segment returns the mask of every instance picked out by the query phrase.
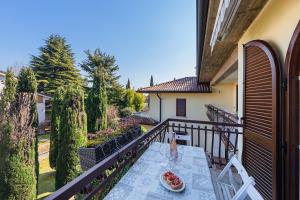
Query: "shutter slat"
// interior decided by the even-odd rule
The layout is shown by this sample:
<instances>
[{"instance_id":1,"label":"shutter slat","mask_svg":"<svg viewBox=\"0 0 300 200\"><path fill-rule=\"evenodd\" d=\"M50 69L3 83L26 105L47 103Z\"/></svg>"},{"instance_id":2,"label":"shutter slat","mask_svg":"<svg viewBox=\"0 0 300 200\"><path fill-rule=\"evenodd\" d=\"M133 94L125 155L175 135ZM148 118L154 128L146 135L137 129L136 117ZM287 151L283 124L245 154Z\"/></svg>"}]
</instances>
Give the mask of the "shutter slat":
<instances>
[{"instance_id":1,"label":"shutter slat","mask_svg":"<svg viewBox=\"0 0 300 200\"><path fill-rule=\"evenodd\" d=\"M277 125L278 113L276 105L277 105L278 93L278 83L277 85L279 68L277 58L268 44L262 41L254 41L247 43L244 47L244 61L245 65L244 76L244 115L245 119L244 140L244 154L243 161L248 173L255 178L256 186L255 186L265 199L277 199L277 147Z\"/></svg>"}]
</instances>

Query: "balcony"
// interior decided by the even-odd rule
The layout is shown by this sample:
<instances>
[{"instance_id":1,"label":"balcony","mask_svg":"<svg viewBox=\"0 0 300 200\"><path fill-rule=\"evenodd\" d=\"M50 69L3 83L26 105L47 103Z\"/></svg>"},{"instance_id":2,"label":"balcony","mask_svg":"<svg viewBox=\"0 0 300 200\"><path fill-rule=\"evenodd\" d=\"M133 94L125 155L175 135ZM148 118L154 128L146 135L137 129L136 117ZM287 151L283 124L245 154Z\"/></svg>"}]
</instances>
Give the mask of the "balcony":
<instances>
[{"instance_id":1,"label":"balcony","mask_svg":"<svg viewBox=\"0 0 300 200\"><path fill-rule=\"evenodd\" d=\"M239 123L239 119L237 115L235 114L230 113L224 110L210 104L204 106L207 108L207 113L206 113L209 120L217 123L214 125L216 130L221 130L225 127L222 124L222 123L237 124ZM222 132L224 133L221 133L222 142L230 149L234 149L234 145L235 146L229 138L228 140L228 135L226 132ZM226 143L229 142L228 144Z\"/></svg>"},{"instance_id":2,"label":"balcony","mask_svg":"<svg viewBox=\"0 0 300 200\"><path fill-rule=\"evenodd\" d=\"M210 121L216 122L227 123L231 123L236 124L234 123L239 123L239 119L237 115L232 113L230 113L224 110L210 104L204 106L207 108L207 112L206 114Z\"/></svg>"},{"instance_id":3,"label":"balcony","mask_svg":"<svg viewBox=\"0 0 300 200\"><path fill-rule=\"evenodd\" d=\"M74 196L78 196L82 199L100 198L106 195L107 193L118 181L135 162L153 142L168 142L168 132L174 132L184 134L190 138L185 144L204 148L208 162L214 165L223 165L227 163L232 154L237 154L239 150L237 145L239 136L243 133L243 128L241 124L209 122L205 121L168 119L156 126L148 132L142 135L103 160L60 189L47 198L49 200L59 200L72 198ZM226 134L227 141L225 143L222 135Z\"/></svg>"}]
</instances>

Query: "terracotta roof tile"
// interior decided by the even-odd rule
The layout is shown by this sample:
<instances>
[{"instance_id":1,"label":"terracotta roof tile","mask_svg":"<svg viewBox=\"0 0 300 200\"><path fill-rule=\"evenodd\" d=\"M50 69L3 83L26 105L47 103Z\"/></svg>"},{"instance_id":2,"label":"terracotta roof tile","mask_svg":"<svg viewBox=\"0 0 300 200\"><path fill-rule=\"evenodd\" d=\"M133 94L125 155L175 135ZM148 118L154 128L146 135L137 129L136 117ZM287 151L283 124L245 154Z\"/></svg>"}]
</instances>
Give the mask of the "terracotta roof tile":
<instances>
[{"instance_id":1,"label":"terracotta roof tile","mask_svg":"<svg viewBox=\"0 0 300 200\"><path fill-rule=\"evenodd\" d=\"M138 89L138 92L145 93L159 92L163 92L167 93L168 92L172 93L176 92L181 93L209 93L211 92L211 88L209 83L202 83L198 84L197 79L197 77L187 77L183 78L167 82L155 85L151 87L147 87Z\"/></svg>"}]
</instances>

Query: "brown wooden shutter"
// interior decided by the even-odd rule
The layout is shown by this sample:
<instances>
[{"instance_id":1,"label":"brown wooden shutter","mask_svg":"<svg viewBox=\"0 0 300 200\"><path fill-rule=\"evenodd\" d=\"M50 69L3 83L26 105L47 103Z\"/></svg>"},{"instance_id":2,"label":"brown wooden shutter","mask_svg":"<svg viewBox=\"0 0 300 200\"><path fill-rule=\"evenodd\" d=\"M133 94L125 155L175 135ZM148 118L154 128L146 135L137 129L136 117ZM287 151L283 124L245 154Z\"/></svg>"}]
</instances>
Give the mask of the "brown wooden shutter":
<instances>
[{"instance_id":1,"label":"brown wooden shutter","mask_svg":"<svg viewBox=\"0 0 300 200\"><path fill-rule=\"evenodd\" d=\"M186 114L186 99L176 99L176 116L184 116L185 118Z\"/></svg>"},{"instance_id":2,"label":"brown wooden shutter","mask_svg":"<svg viewBox=\"0 0 300 200\"><path fill-rule=\"evenodd\" d=\"M279 120L279 84L280 70L278 60L273 50L266 42L257 40L247 43L244 47L244 116L245 120L244 137L244 154L243 161L248 173L255 178L256 187L265 199L270 199L277 200L278 190L278 176L277 172L278 146Z\"/></svg>"}]
</instances>

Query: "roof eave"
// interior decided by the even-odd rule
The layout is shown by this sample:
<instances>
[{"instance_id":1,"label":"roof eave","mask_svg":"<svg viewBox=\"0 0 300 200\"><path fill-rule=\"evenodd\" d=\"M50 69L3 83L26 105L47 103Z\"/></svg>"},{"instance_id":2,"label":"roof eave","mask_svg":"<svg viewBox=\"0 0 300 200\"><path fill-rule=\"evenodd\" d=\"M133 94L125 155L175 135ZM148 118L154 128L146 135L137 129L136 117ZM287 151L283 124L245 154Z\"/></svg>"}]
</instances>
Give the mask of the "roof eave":
<instances>
[{"instance_id":1,"label":"roof eave","mask_svg":"<svg viewBox=\"0 0 300 200\"><path fill-rule=\"evenodd\" d=\"M212 93L211 89L210 91L139 91L139 90L136 92L141 93Z\"/></svg>"},{"instance_id":2,"label":"roof eave","mask_svg":"<svg viewBox=\"0 0 300 200\"><path fill-rule=\"evenodd\" d=\"M208 13L209 4L209 0L197 0L196 3L196 22L197 30L196 37L197 43L196 56L196 70L198 83L200 83L200 74L202 59L204 43L205 37L206 25Z\"/></svg>"}]
</instances>

